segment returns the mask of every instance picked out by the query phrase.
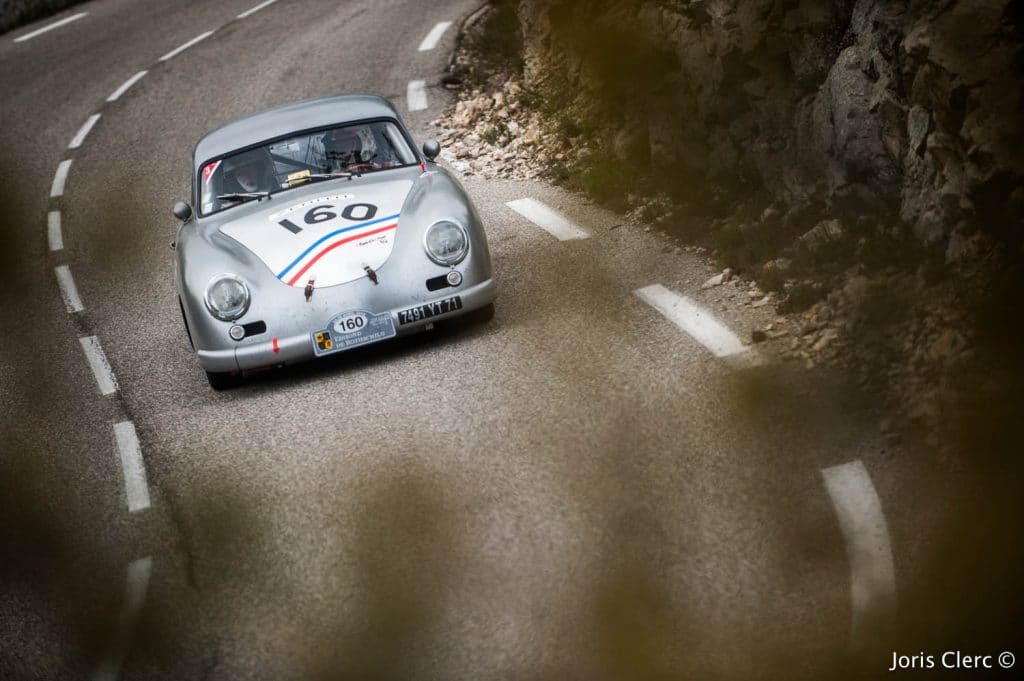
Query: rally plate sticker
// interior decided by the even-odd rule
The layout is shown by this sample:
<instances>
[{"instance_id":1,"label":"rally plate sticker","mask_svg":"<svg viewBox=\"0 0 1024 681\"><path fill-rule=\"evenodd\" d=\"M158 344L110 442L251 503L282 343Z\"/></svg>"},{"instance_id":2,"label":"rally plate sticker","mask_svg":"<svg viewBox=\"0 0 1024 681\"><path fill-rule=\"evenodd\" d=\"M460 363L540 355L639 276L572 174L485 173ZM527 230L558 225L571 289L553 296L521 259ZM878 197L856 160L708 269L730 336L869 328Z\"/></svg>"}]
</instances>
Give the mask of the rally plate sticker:
<instances>
[{"instance_id":1,"label":"rally plate sticker","mask_svg":"<svg viewBox=\"0 0 1024 681\"><path fill-rule=\"evenodd\" d=\"M398 312L399 323L402 325L413 323L439 315L459 310L463 307L462 301L460 296L453 297L428 303Z\"/></svg>"},{"instance_id":2,"label":"rally plate sticker","mask_svg":"<svg viewBox=\"0 0 1024 681\"><path fill-rule=\"evenodd\" d=\"M396 336L395 327L390 313L376 314L361 310L346 312L332 319L326 328L311 333L315 356L321 356L350 349Z\"/></svg>"}]
</instances>

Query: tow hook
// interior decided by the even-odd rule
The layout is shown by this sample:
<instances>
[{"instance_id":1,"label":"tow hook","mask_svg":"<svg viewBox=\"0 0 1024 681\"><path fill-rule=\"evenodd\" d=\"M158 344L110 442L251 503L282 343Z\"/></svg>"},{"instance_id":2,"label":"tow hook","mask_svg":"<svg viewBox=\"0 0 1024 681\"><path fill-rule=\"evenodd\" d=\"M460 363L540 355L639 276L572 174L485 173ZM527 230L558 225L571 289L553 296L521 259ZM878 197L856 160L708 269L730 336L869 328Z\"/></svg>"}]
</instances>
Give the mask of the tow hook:
<instances>
[{"instance_id":1,"label":"tow hook","mask_svg":"<svg viewBox=\"0 0 1024 681\"><path fill-rule=\"evenodd\" d=\"M304 289L304 293L306 302L310 301L313 294L315 278L308 279L308 281Z\"/></svg>"},{"instance_id":2,"label":"tow hook","mask_svg":"<svg viewBox=\"0 0 1024 681\"><path fill-rule=\"evenodd\" d=\"M364 269L366 272L369 279L376 285L378 284L378 277L375 271L368 265L364 265Z\"/></svg>"}]
</instances>

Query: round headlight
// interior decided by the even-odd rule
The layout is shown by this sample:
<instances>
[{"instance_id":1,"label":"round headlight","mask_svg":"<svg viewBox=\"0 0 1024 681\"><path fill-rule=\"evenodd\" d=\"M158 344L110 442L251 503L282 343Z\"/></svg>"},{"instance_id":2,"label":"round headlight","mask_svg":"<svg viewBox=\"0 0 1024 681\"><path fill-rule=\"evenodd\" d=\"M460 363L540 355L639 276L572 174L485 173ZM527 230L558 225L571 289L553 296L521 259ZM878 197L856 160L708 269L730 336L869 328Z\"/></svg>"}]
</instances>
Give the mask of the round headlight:
<instances>
[{"instance_id":1,"label":"round headlight","mask_svg":"<svg viewBox=\"0 0 1024 681\"><path fill-rule=\"evenodd\" d=\"M215 317L224 321L233 321L244 315L248 308L250 301L249 289L241 278L232 274L222 274L213 278L207 286L204 298L207 309Z\"/></svg>"},{"instance_id":2,"label":"round headlight","mask_svg":"<svg viewBox=\"0 0 1024 681\"><path fill-rule=\"evenodd\" d=\"M424 241L426 253L436 263L447 266L454 265L461 261L466 255L468 251L468 239L465 232L461 226L452 221L442 220L431 225L426 232Z\"/></svg>"}]
</instances>

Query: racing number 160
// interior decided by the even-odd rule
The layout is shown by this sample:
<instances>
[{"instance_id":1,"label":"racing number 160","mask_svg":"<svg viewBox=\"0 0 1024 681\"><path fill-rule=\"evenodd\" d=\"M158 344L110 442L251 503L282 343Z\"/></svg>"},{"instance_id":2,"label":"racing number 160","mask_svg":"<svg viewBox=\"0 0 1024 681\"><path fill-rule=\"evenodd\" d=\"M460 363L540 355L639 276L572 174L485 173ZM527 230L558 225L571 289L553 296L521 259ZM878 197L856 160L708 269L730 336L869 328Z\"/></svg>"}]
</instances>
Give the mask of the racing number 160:
<instances>
[{"instance_id":1,"label":"racing number 160","mask_svg":"<svg viewBox=\"0 0 1024 681\"><path fill-rule=\"evenodd\" d=\"M376 205L365 203L354 203L346 206L339 216L347 220L356 221L370 220L376 215L377 209ZM306 213L303 219L308 226L338 218L338 214L334 213L335 206L326 204L313 207ZM301 232L302 228L286 218L277 223L294 234Z\"/></svg>"}]
</instances>

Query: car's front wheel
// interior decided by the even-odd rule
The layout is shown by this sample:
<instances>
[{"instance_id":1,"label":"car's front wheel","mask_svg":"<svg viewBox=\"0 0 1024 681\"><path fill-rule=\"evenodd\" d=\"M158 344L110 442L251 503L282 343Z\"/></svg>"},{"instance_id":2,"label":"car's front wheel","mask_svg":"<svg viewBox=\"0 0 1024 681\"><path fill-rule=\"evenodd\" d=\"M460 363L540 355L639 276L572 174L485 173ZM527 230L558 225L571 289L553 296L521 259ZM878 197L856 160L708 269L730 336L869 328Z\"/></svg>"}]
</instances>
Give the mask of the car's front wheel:
<instances>
[{"instance_id":1,"label":"car's front wheel","mask_svg":"<svg viewBox=\"0 0 1024 681\"><path fill-rule=\"evenodd\" d=\"M485 306L472 311L462 316L459 320L468 325L482 324L492 320L495 314L495 306L493 302Z\"/></svg>"},{"instance_id":2,"label":"car's front wheel","mask_svg":"<svg viewBox=\"0 0 1024 681\"><path fill-rule=\"evenodd\" d=\"M179 307L189 343L192 350L195 351L195 347L188 324L188 321L186 316L181 298L178 296Z\"/></svg>"},{"instance_id":3,"label":"car's front wheel","mask_svg":"<svg viewBox=\"0 0 1024 681\"><path fill-rule=\"evenodd\" d=\"M234 373L230 372L213 372L207 371L206 374L209 384L213 389L218 391L227 390L239 386L243 381L242 373L238 372Z\"/></svg>"}]
</instances>

